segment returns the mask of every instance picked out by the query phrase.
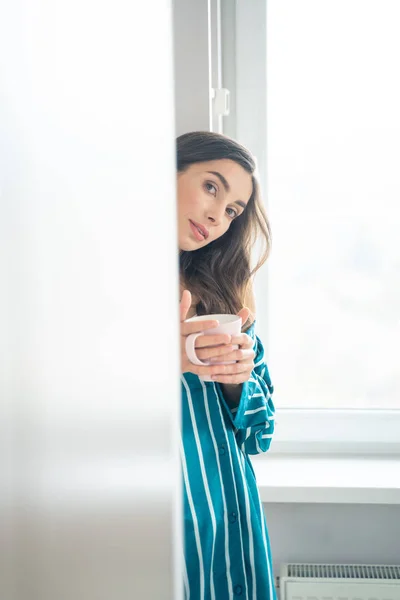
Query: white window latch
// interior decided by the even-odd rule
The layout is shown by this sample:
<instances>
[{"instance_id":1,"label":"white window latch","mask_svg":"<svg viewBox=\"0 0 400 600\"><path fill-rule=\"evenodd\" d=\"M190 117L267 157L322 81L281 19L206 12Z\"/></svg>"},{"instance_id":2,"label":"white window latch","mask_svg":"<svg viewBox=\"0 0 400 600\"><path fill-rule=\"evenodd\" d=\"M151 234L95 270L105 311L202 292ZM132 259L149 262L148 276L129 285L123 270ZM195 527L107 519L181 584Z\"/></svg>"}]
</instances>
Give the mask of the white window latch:
<instances>
[{"instance_id":1,"label":"white window latch","mask_svg":"<svg viewBox=\"0 0 400 600\"><path fill-rule=\"evenodd\" d=\"M211 94L213 101L213 110L214 116L228 116L230 111L230 93L228 89L224 88L217 88L219 89L212 88Z\"/></svg>"}]
</instances>

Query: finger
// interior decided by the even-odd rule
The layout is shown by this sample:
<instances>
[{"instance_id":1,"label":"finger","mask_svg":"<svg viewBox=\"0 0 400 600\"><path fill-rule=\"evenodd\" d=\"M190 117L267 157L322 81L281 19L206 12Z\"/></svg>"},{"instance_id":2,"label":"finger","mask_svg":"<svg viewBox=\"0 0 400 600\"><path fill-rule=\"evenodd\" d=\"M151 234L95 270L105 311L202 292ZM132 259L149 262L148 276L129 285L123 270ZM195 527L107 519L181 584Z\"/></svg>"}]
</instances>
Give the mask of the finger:
<instances>
[{"instance_id":1,"label":"finger","mask_svg":"<svg viewBox=\"0 0 400 600\"><path fill-rule=\"evenodd\" d=\"M235 345L239 345L242 348L251 348L254 346L254 342L252 338L246 334L244 333L236 336L232 336L231 343Z\"/></svg>"},{"instance_id":2,"label":"finger","mask_svg":"<svg viewBox=\"0 0 400 600\"><path fill-rule=\"evenodd\" d=\"M218 334L214 335L210 335L202 336L196 339L196 345L195 343L196 348L202 348L230 344L231 339L231 335L227 334Z\"/></svg>"},{"instance_id":3,"label":"finger","mask_svg":"<svg viewBox=\"0 0 400 600\"><path fill-rule=\"evenodd\" d=\"M238 362L243 361L248 363L254 360L255 356L255 352L251 349L232 349L232 351L224 357L224 361L236 361ZM218 354L216 359L210 356L210 362L218 361Z\"/></svg>"},{"instance_id":4,"label":"finger","mask_svg":"<svg viewBox=\"0 0 400 600\"><path fill-rule=\"evenodd\" d=\"M225 368L225 365L195 365L189 361L186 366L191 368L187 369L193 373L199 376L210 376L217 375L221 374L221 369ZM234 367L237 365L231 365ZM229 371L227 374L230 375Z\"/></svg>"},{"instance_id":5,"label":"finger","mask_svg":"<svg viewBox=\"0 0 400 600\"><path fill-rule=\"evenodd\" d=\"M193 333L203 332L208 329L218 327L219 323L217 320L206 320L204 321L182 322L181 325L181 335L187 336Z\"/></svg>"},{"instance_id":6,"label":"finger","mask_svg":"<svg viewBox=\"0 0 400 600\"><path fill-rule=\"evenodd\" d=\"M191 306L192 299L190 291L185 289L182 294L182 295L180 303L180 321L183 322L186 318L189 310Z\"/></svg>"},{"instance_id":7,"label":"finger","mask_svg":"<svg viewBox=\"0 0 400 600\"><path fill-rule=\"evenodd\" d=\"M238 316L240 316L242 320L242 326L244 326L248 319L250 315L250 311L247 307L244 307L238 312Z\"/></svg>"},{"instance_id":8,"label":"finger","mask_svg":"<svg viewBox=\"0 0 400 600\"><path fill-rule=\"evenodd\" d=\"M212 375L212 367L210 366L205 366L195 365L189 362L189 367L187 370L192 373L200 377L205 377L203 376L211 377Z\"/></svg>"},{"instance_id":9,"label":"finger","mask_svg":"<svg viewBox=\"0 0 400 600\"><path fill-rule=\"evenodd\" d=\"M220 364L211 366L211 375L219 376L220 375L235 375L247 371L251 371L253 367L253 362L248 362L246 363L241 361L233 364L226 365Z\"/></svg>"},{"instance_id":10,"label":"finger","mask_svg":"<svg viewBox=\"0 0 400 600\"><path fill-rule=\"evenodd\" d=\"M238 372L229 373L231 372L217 372L224 368L228 365L209 366L205 366L195 365L189 362L188 367L184 372L188 371L193 373L199 376L209 376L214 381L220 381L221 378L226 378L225 382L230 383L234 383L233 378L241 378L241 382L237 381L237 383L247 381L250 377L252 370L252 363L248 364L245 370L240 369ZM232 367L236 367L236 365L231 365Z\"/></svg>"},{"instance_id":11,"label":"finger","mask_svg":"<svg viewBox=\"0 0 400 600\"><path fill-rule=\"evenodd\" d=\"M249 380L251 373L244 372L239 374L233 375L220 375L212 376L212 381L223 384L230 385L235 385L247 382Z\"/></svg>"},{"instance_id":12,"label":"finger","mask_svg":"<svg viewBox=\"0 0 400 600\"><path fill-rule=\"evenodd\" d=\"M221 361L221 357L224 356L223 360L228 360L228 356L231 355L234 350L234 347L230 345L217 346L219 347L210 348L198 349L196 353L200 360L204 361L205 360L217 360Z\"/></svg>"}]
</instances>

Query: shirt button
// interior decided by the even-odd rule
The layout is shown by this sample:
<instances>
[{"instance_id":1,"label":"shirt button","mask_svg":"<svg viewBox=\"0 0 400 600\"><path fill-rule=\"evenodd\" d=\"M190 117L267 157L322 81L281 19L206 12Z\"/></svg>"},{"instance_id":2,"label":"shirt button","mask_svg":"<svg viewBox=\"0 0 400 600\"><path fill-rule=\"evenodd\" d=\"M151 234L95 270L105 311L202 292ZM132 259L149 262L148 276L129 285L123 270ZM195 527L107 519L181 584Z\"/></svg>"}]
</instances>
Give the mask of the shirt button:
<instances>
[{"instance_id":1,"label":"shirt button","mask_svg":"<svg viewBox=\"0 0 400 600\"><path fill-rule=\"evenodd\" d=\"M235 523L237 520L237 514L236 512L232 512L231 514L230 512L229 519L230 523Z\"/></svg>"},{"instance_id":2,"label":"shirt button","mask_svg":"<svg viewBox=\"0 0 400 600\"><path fill-rule=\"evenodd\" d=\"M234 588L234 594L239 596L242 595L242 586L238 585L237 584Z\"/></svg>"},{"instance_id":3,"label":"shirt button","mask_svg":"<svg viewBox=\"0 0 400 600\"><path fill-rule=\"evenodd\" d=\"M224 444L223 446L222 444L219 448L219 453L220 455L224 455L226 451L225 448Z\"/></svg>"}]
</instances>

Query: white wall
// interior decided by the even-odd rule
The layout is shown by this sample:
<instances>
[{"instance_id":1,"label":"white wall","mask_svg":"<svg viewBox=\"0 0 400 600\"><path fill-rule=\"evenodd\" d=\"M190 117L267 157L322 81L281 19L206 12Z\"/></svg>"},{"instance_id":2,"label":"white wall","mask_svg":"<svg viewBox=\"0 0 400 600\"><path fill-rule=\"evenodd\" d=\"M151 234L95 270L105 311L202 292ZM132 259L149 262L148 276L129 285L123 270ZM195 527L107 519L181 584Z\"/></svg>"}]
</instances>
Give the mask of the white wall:
<instances>
[{"instance_id":1,"label":"white wall","mask_svg":"<svg viewBox=\"0 0 400 600\"><path fill-rule=\"evenodd\" d=\"M0 5L0 399L0 559L7 568L2 571L0 597L12 600L43 600L60 598L180 598L172 589L172 495L179 492L179 469L172 470L172 422L178 423L178 283L176 262L175 161L172 56L172 19L170 1L141 2L139 15L131 1L18 0ZM158 355L157 344L167 351L168 359Z\"/></svg>"},{"instance_id":2,"label":"white wall","mask_svg":"<svg viewBox=\"0 0 400 600\"><path fill-rule=\"evenodd\" d=\"M400 564L400 507L395 505L319 504L278 504L272 503L264 505L271 541L275 573L279 575L279 566L284 562L315 562Z\"/></svg>"}]
</instances>

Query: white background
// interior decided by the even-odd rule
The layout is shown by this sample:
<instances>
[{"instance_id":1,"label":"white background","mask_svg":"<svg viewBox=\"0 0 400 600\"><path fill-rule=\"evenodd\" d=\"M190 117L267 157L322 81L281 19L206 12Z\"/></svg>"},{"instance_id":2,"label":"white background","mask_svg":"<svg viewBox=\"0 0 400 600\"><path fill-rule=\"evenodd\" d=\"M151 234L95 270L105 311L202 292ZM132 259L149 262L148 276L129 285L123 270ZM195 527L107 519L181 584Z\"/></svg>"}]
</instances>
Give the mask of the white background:
<instances>
[{"instance_id":1,"label":"white background","mask_svg":"<svg viewBox=\"0 0 400 600\"><path fill-rule=\"evenodd\" d=\"M268 206L273 228L273 251L270 262L270 294L261 308L269 307L269 349L280 407L361 408L400 408L400 181L398 175L400 160L400 39L398 34L400 7L397 1L284 1L268 3L267 68L267 142Z\"/></svg>"}]
</instances>

